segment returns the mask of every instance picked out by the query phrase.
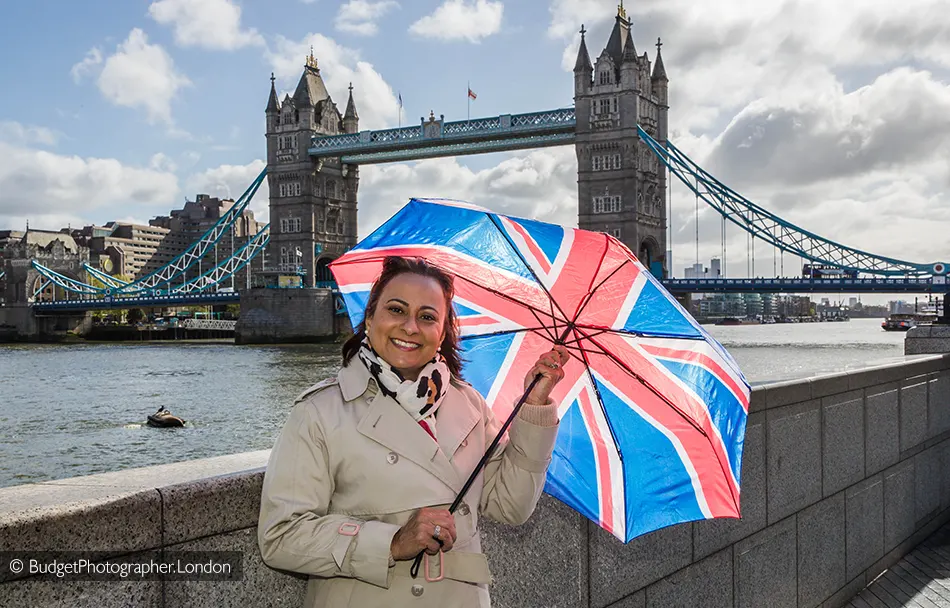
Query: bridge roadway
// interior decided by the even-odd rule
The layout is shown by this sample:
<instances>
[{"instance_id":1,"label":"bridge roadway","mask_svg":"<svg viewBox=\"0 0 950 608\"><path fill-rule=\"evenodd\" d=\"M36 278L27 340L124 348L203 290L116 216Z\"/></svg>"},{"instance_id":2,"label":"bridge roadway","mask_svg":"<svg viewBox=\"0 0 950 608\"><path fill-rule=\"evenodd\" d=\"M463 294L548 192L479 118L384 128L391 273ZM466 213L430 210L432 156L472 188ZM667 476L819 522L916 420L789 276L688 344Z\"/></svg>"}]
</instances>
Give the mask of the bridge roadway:
<instances>
[{"instance_id":1,"label":"bridge roadway","mask_svg":"<svg viewBox=\"0 0 950 608\"><path fill-rule=\"evenodd\" d=\"M950 286L945 277L937 277L936 281L931 278L889 278L823 279L789 278L762 279L667 279L662 282L669 292L676 294L699 293L740 293L744 292L771 293L935 293L950 291ZM240 303L239 292L220 293L172 294L131 298L79 299L37 303L33 304L34 312L62 312L184 305L203 305Z\"/></svg>"},{"instance_id":2,"label":"bridge roadway","mask_svg":"<svg viewBox=\"0 0 950 608\"><path fill-rule=\"evenodd\" d=\"M760 278L756 279L736 278L710 279L667 279L662 282L670 293L684 294L689 293L737 293L746 292L769 293L913 293L946 292L950 286L947 281L947 277L940 276L935 278L846 278L824 279L794 278Z\"/></svg>"}]
</instances>

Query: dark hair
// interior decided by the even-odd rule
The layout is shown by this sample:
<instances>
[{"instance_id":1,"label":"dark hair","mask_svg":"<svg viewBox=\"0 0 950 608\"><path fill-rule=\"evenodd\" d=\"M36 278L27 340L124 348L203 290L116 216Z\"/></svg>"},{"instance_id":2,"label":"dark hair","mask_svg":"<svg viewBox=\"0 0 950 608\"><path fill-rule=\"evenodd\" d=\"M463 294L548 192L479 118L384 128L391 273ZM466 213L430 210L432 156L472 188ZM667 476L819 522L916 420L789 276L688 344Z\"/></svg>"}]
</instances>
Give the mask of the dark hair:
<instances>
[{"instance_id":1,"label":"dark hair","mask_svg":"<svg viewBox=\"0 0 950 608\"><path fill-rule=\"evenodd\" d=\"M374 315L382 292L388 283L397 276L404 274L414 274L435 279L440 285L445 296L446 306L446 314L444 320L444 336L441 348L441 353L451 374L458 379L462 379L461 370L462 361L459 351L459 333L455 311L452 302L454 294L454 281L452 275L422 259L393 256L389 256L384 259L381 273L371 288L363 320L355 330L355 334L345 342L342 348L343 365L347 366L351 360L357 353L365 336L366 318Z\"/></svg>"}]
</instances>

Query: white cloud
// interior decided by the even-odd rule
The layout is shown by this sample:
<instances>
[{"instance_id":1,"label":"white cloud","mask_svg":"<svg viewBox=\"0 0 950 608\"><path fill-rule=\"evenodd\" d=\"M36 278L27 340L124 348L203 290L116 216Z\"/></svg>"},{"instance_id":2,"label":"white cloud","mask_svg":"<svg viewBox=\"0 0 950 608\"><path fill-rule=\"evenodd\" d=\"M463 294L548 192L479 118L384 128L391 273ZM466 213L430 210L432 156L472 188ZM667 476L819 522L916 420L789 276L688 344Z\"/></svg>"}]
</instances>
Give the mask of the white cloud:
<instances>
[{"instance_id":1,"label":"white cloud","mask_svg":"<svg viewBox=\"0 0 950 608\"><path fill-rule=\"evenodd\" d=\"M386 13L400 5L393 0L381 0L377 1L363 0L349 0L341 5L336 17L335 26L337 30L354 34L368 36L373 36L377 34L379 29L377 23Z\"/></svg>"},{"instance_id":2,"label":"white cloud","mask_svg":"<svg viewBox=\"0 0 950 608\"><path fill-rule=\"evenodd\" d=\"M171 102L181 88L190 85L190 81L177 71L172 59L160 45L148 43L146 34L137 28L131 31L127 39L118 46L116 53L107 58L97 82L102 95L109 101L119 106L132 107L143 107L146 111L149 122L161 121L172 125Z\"/></svg>"},{"instance_id":3,"label":"white cloud","mask_svg":"<svg viewBox=\"0 0 950 608\"><path fill-rule=\"evenodd\" d=\"M18 218L30 218L33 226L33 218L40 220L44 228L58 228L63 226L51 223L68 217L73 224L80 224L93 213L116 207L126 214L135 207L166 206L176 198L178 191L177 177L169 172L127 166L115 159L89 158L61 155L0 142L0 157L4 158L0 171L0 225L21 225Z\"/></svg>"},{"instance_id":4,"label":"white cloud","mask_svg":"<svg viewBox=\"0 0 950 608\"><path fill-rule=\"evenodd\" d=\"M190 176L185 182L185 189L189 196L202 193L221 198L230 198L235 200L243 194L265 167L265 161L257 159L245 165L221 165ZM269 196L268 183L265 178L251 202L250 207L254 213L256 221L267 222L269 215Z\"/></svg>"},{"instance_id":5,"label":"white cloud","mask_svg":"<svg viewBox=\"0 0 950 608\"><path fill-rule=\"evenodd\" d=\"M75 83L78 84L82 81L83 77L92 72L94 68L102 63L102 54L99 48L93 47L86 55L83 60L73 65L70 71L70 73Z\"/></svg>"},{"instance_id":6,"label":"white cloud","mask_svg":"<svg viewBox=\"0 0 950 608\"><path fill-rule=\"evenodd\" d=\"M163 153L156 153L151 158L149 164L150 168L156 171L170 172L172 173L177 170L177 165L173 160Z\"/></svg>"},{"instance_id":7,"label":"white cloud","mask_svg":"<svg viewBox=\"0 0 950 608\"><path fill-rule=\"evenodd\" d=\"M365 236L387 219L412 197L432 197L465 200L504 214L537 219L569 226L577 226L576 157L572 146L537 150L506 158L496 166L478 171L473 171L451 158L432 159L408 164L370 165L360 168L360 237Z\"/></svg>"},{"instance_id":8,"label":"white cloud","mask_svg":"<svg viewBox=\"0 0 950 608\"><path fill-rule=\"evenodd\" d=\"M432 14L424 16L412 24L409 29L410 33L422 37L443 40L465 40L475 43L500 31L504 8L502 1L484 0L445 0Z\"/></svg>"},{"instance_id":9,"label":"white cloud","mask_svg":"<svg viewBox=\"0 0 950 608\"><path fill-rule=\"evenodd\" d=\"M332 39L319 34L309 34L300 41L293 41L278 35L273 49L268 50L266 56L277 78L285 84L295 87L304 67L304 60L312 46L328 90L342 113L345 108L348 84L352 81L354 88L354 97L359 115L361 129L372 129L390 126L398 121L398 104L392 88L375 69L371 63L361 60L358 51L341 46Z\"/></svg>"},{"instance_id":10,"label":"white cloud","mask_svg":"<svg viewBox=\"0 0 950 608\"><path fill-rule=\"evenodd\" d=\"M54 130L48 128L22 124L14 121L0 121L0 142L28 145L35 144L50 146L55 146L60 138L61 134Z\"/></svg>"},{"instance_id":11,"label":"white cloud","mask_svg":"<svg viewBox=\"0 0 950 608\"><path fill-rule=\"evenodd\" d=\"M173 26L175 43L183 47L199 47L215 50L233 50L247 46L263 46L265 39L254 29L241 29L241 8L231 0L157 0L150 5L148 11L149 16L160 24Z\"/></svg>"}]
</instances>

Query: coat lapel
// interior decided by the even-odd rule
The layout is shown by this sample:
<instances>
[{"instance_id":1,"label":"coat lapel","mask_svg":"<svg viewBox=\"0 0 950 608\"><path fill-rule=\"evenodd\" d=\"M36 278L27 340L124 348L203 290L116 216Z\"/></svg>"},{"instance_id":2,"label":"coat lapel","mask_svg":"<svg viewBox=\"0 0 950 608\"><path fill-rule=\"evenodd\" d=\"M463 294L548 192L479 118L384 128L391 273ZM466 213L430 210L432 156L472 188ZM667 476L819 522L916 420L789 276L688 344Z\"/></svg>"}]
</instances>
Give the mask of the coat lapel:
<instances>
[{"instance_id":1,"label":"coat lapel","mask_svg":"<svg viewBox=\"0 0 950 608\"><path fill-rule=\"evenodd\" d=\"M481 414L469 401L459 389L450 383L449 392L446 396L446 402L451 402L452 406L446 407L444 403L437 413L437 431L438 441L445 455L451 459L463 441L469 434L479 421Z\"/></svg>"}]
</instances>

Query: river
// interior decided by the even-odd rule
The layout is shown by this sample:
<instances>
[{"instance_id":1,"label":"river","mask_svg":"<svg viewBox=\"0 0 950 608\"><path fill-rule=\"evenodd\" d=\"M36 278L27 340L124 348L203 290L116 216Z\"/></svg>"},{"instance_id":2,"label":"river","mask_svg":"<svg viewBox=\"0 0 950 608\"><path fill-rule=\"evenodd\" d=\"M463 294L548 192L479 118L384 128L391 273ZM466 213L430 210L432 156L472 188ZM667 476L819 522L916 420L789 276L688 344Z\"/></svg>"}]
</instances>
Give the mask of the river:
<instances>
[{"instance_id":1,"label":"river","mask_svg":"<svg viewBox=\"0 0 950 608\"><path fill-rule=\"evenodd\" d=\"M229 343L162 342L59 345L0 345L0 487L268 448L272 446L295 396L310 385L336 372L339 361L339 345L263 346L235 346ZM859 319L852 322L718 327L707 328L733 355L752 384L853 368L902 356L904 333L881 331L879 319ZM156 429L145 426L144 419L163 405L189 422L182 429Z\"/></svg>"}]
</instances>

